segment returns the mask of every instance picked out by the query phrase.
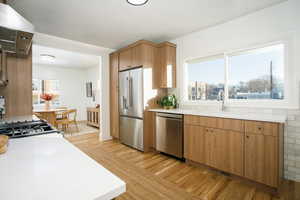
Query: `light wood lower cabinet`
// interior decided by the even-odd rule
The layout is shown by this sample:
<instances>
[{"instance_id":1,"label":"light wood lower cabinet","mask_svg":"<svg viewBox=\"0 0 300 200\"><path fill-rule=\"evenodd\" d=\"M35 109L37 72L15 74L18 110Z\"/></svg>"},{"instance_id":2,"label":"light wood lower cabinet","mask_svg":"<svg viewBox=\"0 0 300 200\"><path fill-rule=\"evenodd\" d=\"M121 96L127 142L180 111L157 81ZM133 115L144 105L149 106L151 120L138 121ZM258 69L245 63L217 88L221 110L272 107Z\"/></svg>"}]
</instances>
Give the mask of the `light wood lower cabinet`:
<instances>
[{"instance_id":1,"label":"light wood lower cabinet","mask_svg":"<svg viewBox=\"0 0 300 200\"><path fill-rule=\"evenodd\" d=\"M252 134L246 134L245 145L245 177L258 182L274 187L278 187L278 178L279 180L278 173L278 138L271 136L260 135Z\"/></svg>"},{"instance_id":2,"label":"light wood lower cabinet","mask_svg":"<svg viewBox=\"0 0 300 200\"><path fill-rule=\"evenodd\" d=\"M202 138L204 143L204 147L205 147L203 151L205 156L205 160L199 162L215 168L224 171L241 176L243 175L243 133L225 130L209 128L199 127L199 129L203 129L204 134L204 138ZM190 146L189 142L184 143L188 146ZM190 135L190 132L185 132L185 134ZM198 143L195 140L194 143Z\"/></svg>"},{"instance_id":3,"label":"light wood lower cabinet","mask_svg":"<svg viewBox=\"0 0 300 200\"><path fill-rule=\"evenodd\" d=\"M253 121L237 120L218 118L212 118L196 116L190 116L188 115L184 117L184 157L189 160L203 164L233 174L276 188L280 186L283 169L283 125L278 123L258 122ZM230 124L235 126L229 126Z\"/></svg>"},{"instance_id":4,"label":"light wood lower cabinet","mask_svg":"<svg viewBox=\"0 0 300 200\"><path fill-rule=\"evenodd\" d=\"M184 157L192 161L202 163L212 167L238 175L243 175L243 133L237 132L218 129L208 128L200 126L192 125L185 125L184 132L184 143L185 141L184 150Z\"/></svg>"},{"instance_id":5,"label":"light wood lower cabinet","mask_svg":"<svg viewBox=\"0 0 300 200\"><path fill-rule=\"evenodd\" d=\"M190 160L201 163L205 163L206 159L205 154L206 145L205 140L206 135L205 128L200 126L186 125L184 127L184 139L185 143L184 148L184 157L189 159Z\"/></svg>"},{"instance_id":6,"label":"light wood lower cabinet","mask_svg":"<svg viewBox=\"0 0 300 200\"><path fill-rule=\"evenodd\" d=\"M217 163L216 168L220 169L227 172L241 176L243 175L244 147L244 134L240 132L231 131L225 130L218 130L218 129L213 132L216 136L215 152L216 162Z\"/></svg>"}]
</instances>

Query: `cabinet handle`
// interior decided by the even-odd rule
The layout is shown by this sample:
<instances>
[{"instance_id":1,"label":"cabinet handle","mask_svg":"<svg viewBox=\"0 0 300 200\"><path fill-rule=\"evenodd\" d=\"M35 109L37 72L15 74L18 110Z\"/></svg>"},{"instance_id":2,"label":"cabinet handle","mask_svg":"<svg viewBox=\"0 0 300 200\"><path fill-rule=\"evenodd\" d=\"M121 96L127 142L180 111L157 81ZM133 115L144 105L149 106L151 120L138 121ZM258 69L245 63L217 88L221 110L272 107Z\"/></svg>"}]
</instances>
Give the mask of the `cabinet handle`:
<instances>
[{"instance_id":1,"label":"cabinet handle","mask_svg":"<svg viewBox=\"0 0 300 200\"><path fill-rule=\"evenodd\" d=\"M246 138L249 139L249 136L247 134Z\"/></svg>"}]
</instances>

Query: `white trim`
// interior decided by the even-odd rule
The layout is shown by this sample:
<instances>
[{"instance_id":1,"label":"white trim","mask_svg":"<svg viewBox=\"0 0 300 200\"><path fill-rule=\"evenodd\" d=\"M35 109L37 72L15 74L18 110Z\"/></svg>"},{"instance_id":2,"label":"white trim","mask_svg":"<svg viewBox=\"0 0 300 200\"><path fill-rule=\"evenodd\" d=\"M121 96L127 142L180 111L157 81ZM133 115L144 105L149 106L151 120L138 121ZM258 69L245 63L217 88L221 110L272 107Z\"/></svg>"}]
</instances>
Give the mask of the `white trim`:
<instances>
[{"instance_id":1,"label":"white trim","mask_svg":"<svg viewBox=\"0 0 300 200\"><path fill-rule=\"evenodd\" d=\"M101 109L100 116L101 114L100 121L100 135L99 140L106 140L111 138L110 133L110 119L109 114L110 116L109 107L109 77L106 75L109 74L109 54L115 50L106 48L70 40L53 36L40 33L35 33L34 39L33 43L40 45L67 50L85 54L94 55L98 56L101 61L99 64L100 71L99 69L100 76L101 90L100 88L101 93L99 102Z\"/></svg>"}]
</instances>

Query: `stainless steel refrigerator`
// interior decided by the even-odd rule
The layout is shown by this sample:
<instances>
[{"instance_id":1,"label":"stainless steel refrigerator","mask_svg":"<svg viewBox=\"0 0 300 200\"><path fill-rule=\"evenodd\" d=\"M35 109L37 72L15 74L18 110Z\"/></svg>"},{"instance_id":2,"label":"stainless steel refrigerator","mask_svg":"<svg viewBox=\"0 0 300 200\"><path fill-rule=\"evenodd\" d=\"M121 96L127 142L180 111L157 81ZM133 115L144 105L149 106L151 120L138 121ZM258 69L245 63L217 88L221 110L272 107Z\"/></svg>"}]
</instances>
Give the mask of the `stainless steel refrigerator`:
<instances>
[{"instance_id":1,"label":"stainless steel refrigerator","mask_svg":"<svg viewBox=\"0 0 300 200\"><path fill-rule=\"evenodd\" d=\"M125 144L133 147L139 150L143 151L144 147L143 142L143 68L136 68L130 70L119 72L119 97L120 119L120 138L121 142Z\"/></svg>"}]
</instances>

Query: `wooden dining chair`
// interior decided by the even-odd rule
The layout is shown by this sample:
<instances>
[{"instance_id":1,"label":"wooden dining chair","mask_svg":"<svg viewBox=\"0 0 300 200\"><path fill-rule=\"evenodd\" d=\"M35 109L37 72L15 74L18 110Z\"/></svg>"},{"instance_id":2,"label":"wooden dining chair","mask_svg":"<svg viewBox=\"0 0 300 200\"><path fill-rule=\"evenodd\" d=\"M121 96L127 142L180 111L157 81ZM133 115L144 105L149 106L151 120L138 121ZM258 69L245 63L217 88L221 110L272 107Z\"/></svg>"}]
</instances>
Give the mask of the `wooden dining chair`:
<instances>
[{"instance_id":1,"label":"wooden dining chair","mask_svg":"<svg viewBox=\"0 0 300 200\"><path fill-rule=\"evenodd\" d=\"M69 125L74 124L76 126L77 132L79 132L79 128L77 122L77 109L73 109L66 111L62 113L62 118L57 120L56 119L57 128L59 125L63 125L62 126L63 131L67 131L67 127L68 129Z\"/></svg>"},{"instance_id":2,"label":"wooden dining chair","mask_svg":"<svg viewBox=\"0 0 300 200\"><path fill-rule=\"evenodd\" d=\"M63 118L62 113L63 115L63 111L64 112L69 108L65 107L58 107L55 109L59 109L60 110L61 108L61 111L57 111L55 112L56 118L56 120L59 120Z\"/></svg>"}]
</instances>

